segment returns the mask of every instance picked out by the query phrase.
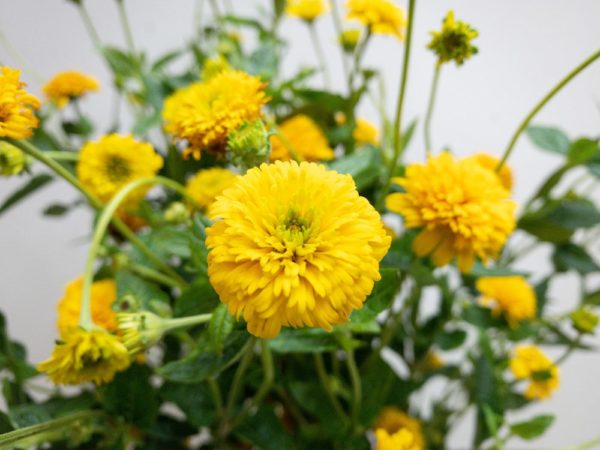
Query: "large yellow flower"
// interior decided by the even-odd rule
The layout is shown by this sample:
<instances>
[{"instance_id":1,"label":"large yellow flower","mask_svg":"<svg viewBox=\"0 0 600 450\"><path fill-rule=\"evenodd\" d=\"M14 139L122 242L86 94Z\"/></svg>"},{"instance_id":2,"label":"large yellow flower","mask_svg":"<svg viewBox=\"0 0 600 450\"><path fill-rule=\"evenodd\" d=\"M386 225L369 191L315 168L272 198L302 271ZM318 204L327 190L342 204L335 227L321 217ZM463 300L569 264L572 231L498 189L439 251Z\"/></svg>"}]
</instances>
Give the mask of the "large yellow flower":
<instances>
[{"instance_id":1,"label":"large yellow flower","mask_svg":"<svg viewBox=\"0 0 600 450\"><path fill-rule=\"evenodd\" d=\"M334 158L334 152L329 146L327 139L323 132L315 122L309 117L303 114L299 114L284 121L279 127L278 134L271 136L271 160L285 160L296 159L310 161L330 160Z\"/></svg>"},{"instance_id":2,"label":"large yellow flower","mask_svg":"<svg viewBox=\"0 0 600 450\"><path fill-rule=\"evenodd\" d=\"M287 0L286 13L291 16L297 17L307 21L312 21L329 11L330 7L328 1L322 0Z\"/></svg>"},{"instance_id":3,"label":"large yellow flower","mask_svg":"<svg viewBox=\"0 0 600 450\"><path fill-rule=\"evenodd\" d=\"M346 6L348 10L347 20L357 20L369 28L372 33L378 34L391 35L403 41L408 21L405 10L396 5L392 0L348 0Z\"/></svg>"},{"instance_id":4,"label":"large yellow flower","mask_svg":"<svg viewBox=\"0 0 600 450\"><path fill-rule=\"evenodd\" d=\"M433 263L438 267L449 263L456 257L460 271L470 271L476 256L485 262L497 255L515 226L514 212L516 207L515 203L509 199L509 193L500 183L494 172L484 168L474 161L469 159L458 160L445 152L435 157L431 157L426 164L413 164L407 168L405 177L392 180L403 187L406 192L390 194L386 200L387 209L402 214L406 228L423 228L413 243L413 249L418 256L431 255Z\"/></svg>"},{"instance_id":5,"label":"large yellow flower","mask_svg":"<svg viewBox=\"0 0 600 450\"><path fill-rule=\"evenodd\" d=\"M500 160L494 156L483 153L473 155L468 159L472 159L483 167L496 173L500 180L502 184L508 191L512 191L513 183L513 177L512 172L510 168L507 164L503 164L499 172L495 172Z\"/></svg>"},{"instance_id":6,"label":"large yellow flower","mask_svg":"<svg viewBox=\"0 0 600 450\"><path fill-rule=\"evenodd\" d=\"M192 154L194 158L199 159L202 151L217 153L225 151L227 135L230 131L236 129L245 121L251 121L262 116L262 106L269 100L264 91L266 85L258 77L252 76L244 72L228 70L220 73L211 78L207 81L195 83L179 90L166 99L163 111L163 116L165 123L165 130L179 140L186 140L188 146L184 152L185 157Z\"/></svg>"},{"instance_id":7,"label":"large yellow flower","mask_svg":"<svg viewBox=\"0 0 600 450\"><path fill-rule=\"evenodd\" d=\"M76 169L78 178L83 185L103 202L107 202L124 186L134 180L155 175L163 165L163 158L156 153L150 144L136 140L130 135L109 134L102 137L97 141L85 144L81 151ZM140 199L144 197L150 186L143 186L129 195L126 205L135 205Z\"/></svg>"},{"instance_id":8,"label":"large yellow flower","mask_svg":"<svg viewBox=\"0 0 600 450\"><path fill-rule=\"evenodd\" d=\"M403 428L398 431L393 433L390 433L384 429L379 429L375 430L376 444L375 450L423 450L424 448L417 440L414 434L410 430Z\"/></svg>"},{"instance_id":9,"label":"large yellow flower","mask_svg":"<svg viewBox=\"0 0 600 450\"><path fill-rule=\"evenodd\" d=\"M30 137L33 131L38 125L38 120L33 111L40 107L40 102L35 96L27 92L24 88L27 85L19 80L20 75L20 71L9 67L0 67L0 137L5 137L15 139L26 139Z\"/></svg>"},{"instance_id":10,"label":"large yellow flower","mask_svg":"<svg viewBox=\"0 0 600 450\"><path fill-rule=\"evenodd\" d=\"M366 144L378 145L379 141L377 128L370 122L368 120L359 118L357 119L355 128L353 131L353 137L357 144L361 145Z\"/></svg>"},{"instance_id":11,"label":"large yellow flower","mask_svg":"<svg viewBox=\"0 0 600 450\"><path fill-rule=\"evenodd\" d=\"M484 303L489 303L494 304L496 313L503 313L511 326L515 326L521 321L534 318L536 313L536 298L535 291L523 277L519 276L506 276L502 277L482 277L477 280L476 285L477 289L482 293Z\"/></svg>"},{"instance_id":12,"label":"large yellow flower","mask_svg":"<svg viewBox=\"0 0 600 450\"><path fill-rule=\"evenodd\" d=\"M69 331L55 347L50 358L36 366L39 371L47 373L48 377L56 384L78 384L91 381L97 384L107 383L112 380L116 372L126 369L131 364L127 349L116 336L102 330L87 331L80 328L74 328Z\"/></svg>"},{"instance_id":13,"label":"large yellow flower","mask_svg":"<svg viewBox=\"0 0 600 450\"><path fill-rule=\"evenodd\" d=\"M412 437L411 441L416 449L425 449L425 443L421 423L417 420L409 416L398 408L391 406L383 408L379 414L374 427L377 430L384 430L390 437L397 433L401 430L407 430L411 433Z\"/></svg>"},{"instance_id":14,"label":"large yellow flower","mask_svg":"<svg viewBox=\"0 0 600 450\"><path fill-rule=\"evenodd\" d=\"M186 190L196 201L200 205L204 208L208 208L213 202L217 196L221 194L224 190L232 185L237 179L238 175L227 169L216 167L200 170L196 175L187 182Z\"/></svg>"},{"instance_id":15,"label":"large yellow flower","mask_svg":"<svg viewBox=\"0 0 600 450\"><path fill-rule=\"evenodd\" d=\"M265 338L276 337L282 326L303 327L321 327L330 331L333 325L345 322L353 309L361 308L375 281L380 279L378 267L391 242L384 229L380 216L365 198L359 196L351 176L339 174L315 163L278 162L251 169L217 199L210 210L215 223L207 230L208 270L211 283L235 317L244 316L250 333Z\"/></svg>"},{"instance_id":16,"label":"large yellow flower","mask_svg":"<svg viewBox=\"0 0 600 450\"><path fill-rule=\"evenodd\" d=\"M47 98L61 108L67 105L70 100L81 97L89 92L96 91L100 88L99 82L92 77L77 71L67 71L56 74L43 88L43 91Z\"/></svg>"},{"instance_id":17,"label":"large yellow flower","mask_svg":"<svg viewBox=\"0 0 600 450\"><path fill-rule=\"evenodd\" d=\"M530 383L525 392L525 397L529 399L537 399L542 400L550 397L553 391L559 387L559 372L558 368L538 347L531 345L524 345L516 348L514 357L510 360L510 369L517 380L530 380Z\"/></svg>"},{"instance_id":18,"label":"large yellow flower","mask_svg":"<svg viewBox=\"0 0 600 450\"><path fill-rule=\"evenodd\" d=\"M112 309L112 305L117 298L116 284L113 279L103 279L92 284L91 293L91 307L92 317L94 324L108 331L115 331L117 327L116 314ZM63 296L58 305L58 318L57 325L61 336L64 336L70 329L78 327L80 316L83 286L83 278L79 277L67 285Z\"/></svg>"}]
</instances>

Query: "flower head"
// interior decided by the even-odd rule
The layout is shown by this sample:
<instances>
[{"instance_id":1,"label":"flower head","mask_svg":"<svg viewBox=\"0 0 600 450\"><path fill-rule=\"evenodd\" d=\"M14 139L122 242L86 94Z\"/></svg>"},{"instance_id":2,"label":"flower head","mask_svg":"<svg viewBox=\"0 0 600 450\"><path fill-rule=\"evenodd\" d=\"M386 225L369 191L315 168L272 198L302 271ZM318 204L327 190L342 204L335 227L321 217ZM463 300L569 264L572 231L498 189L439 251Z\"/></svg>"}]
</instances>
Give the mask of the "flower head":
<instances>
[{"instance_id":1,"label":"flower head","mask_svg":"<svg viewBox=\"0 0 600 450\"><path fill-rule=\"evenodd\" d=\"M142 312L124 313L117 314L118 328L122 336L123 343L131 354L136 354L153 345L159 341L166 329L165 320L159 316L147 311Z\"/></svg>"},{"instance_id":2,"label":"flower head","mask_svg":"<svg viewBox=\"0 0 600 450\"><path fill-rule=\"evenodd\" d=\"M0 138L5 137L15 139L26 139L30 137L33 131L38 125L38 120L34 113L40 106L39 100L33 95L27 92L24 88L27 85L19 80L20 75L20 71L6 66L0 66Z\"/></svg>"},{"instance_id":3,"label":"flower head","mask_svg":"<svg viewBox=\"0 0 600 450\"><path fill-rule=\"evenodd\" d=\"M407 430L411 433L413 445L416 445L416 449L422 449L425 447L423 433L421 424L418 420L411 417L396 407L390 406L382 408L378 416L374 428L378 430L384 430L390 437L401 430Z\"/></svg>"},{"instance_id":4,"label":"flower head","mask_svg":"<svg viewBox=\"0 0 600 450\"><path fill-rule=\"evenodd\" d=\"M370 29L371 32L377 34L392 35L403 41L407 23L407 19L405 10L396 5L392 0L348 0L346 5L348 10L347 20L357 20Z\"/></svg>"},{"instance_id":5,"label":"flower head","mask_svg":"<svg viewBox=\"0 0 600 450\"><path fill-rule=\"evenodd\" d=\"M95 330L87 331L80 328L72 328L56 345L50 358L37 366L39 371L47 373L48 377L56 384L78 384L89 381L99 384L110 382L113 378L116 372L124 370L131 364L127 349L116 336L102 330Z\"/></svg>"},{"instance_id":6,"label":"flower head","mask_svg":"<svg viewBox=\"0 0 600 450\"><path fill-rule=\"evenodd\" d=\"M443 21L442 29L431 33L432 39L427 47L432 50L438 57L438 64L454 61L458 65L462 65L465 61L478 52L477 46L472 45L472 41L478 36L478 31L474 29L468 24L464 22L455 20L453 11L449 11Z\"/></svg>"},{"instance_id":7,"label":"flower head","mask_svg":"<svg viewBox=\"0 0 600 450\"><path fill-rule=\"evenodd\" d=\"M208 270L211 283L233 316L243 315L250 333L265 338L276 337L282 326L303 327L320 327L330 331L333 325L346 322L353 309L361 308L364 300L380 277L379 262L388 250L391 240L385 233L380 216L367 200L359 196L351 176L339 174L315 163L276 162L251 169L216 200L211 209L211 215L215 222L207 231Z\"/></svg>"},{"instance_id":8,"label":"flower head","mask_svg":"<svg viewBox=\"0 0 600 450\"><path fill-rule=\"evenodd\" d=\"M266 86L258 77L252 76L244 72L228 70L220 73L207 81L198 82L177 91L166 100L163 112L163 116L165 123L165 130L177 139L187 141L187 149L183 152L185 156L192 155L199 160L202 150L217 153L225 151L227 137L230 131L236 129L245 121L250 121L262 117L262 106L269 100L264 91Z\"/></svg>"},{"instance_id":9,"label":"flower head","mask_svg":"<svg viewBox=\"0 0 600 450\"><path fill-rule=\"evenodd\" d=\"M99 90L99 82L94 78L77 71L66 71L57 74L43 87L43 91L48 99L61 108L67 105L70 100L78 98L90 92Z\"/></svg>"},{"instance_id":10,"label":"flower head","mask_svg":"<svg viewBox=\"0 0 600 450\"><path fill-rule=\"evenodd\" d=\"M509 198L509 193L500 183L495 173L468 159L458 160L445 152L429 159L426 164L415 164L408 166L404 178L395 178L393 181L404 188L405 192L390 194L386 200L387 209L402 214L406 228L423 228L413 243L413 249L418 256L430 255L435 266L443 266L449 263L456 257L460 271L470 271L476 256L485 262L497 255L515 226L514 212L516 205Z\"/></svg>"},{"instance_id":11,"label":"flower head","mask_svg":"<svg viewBox=\"0 0 600 450\"><path fill-rule=\"evenodd\" d=\"M530 383L525 392L525 397L529 399L537 399L542 400L550 397L553 391L557 389L559 385L559 372L558 368L538 347L531 345L524 345L516 348L515 353L510 362L510 367L512 372L516 379L521 380L528 379Z\"/></svg>"},{"instance_id":12,"label":"flower head","mask_svg":"<svg viewBox=\"0 0 600 450\"><path fill-rule=\"evenodd\" d=\"M520 321L534 319L536 312L536 295L534 290L528 282L521 276L502 276L500 277L482 277L477 280L476 286L483 296L484 303L491 303L495 306L494 311L503 314L511 326L517 325Z\"/></svg>"},{"instance_id":13,"label":"flower head","mask_svg":"<svg viewBox=\"0 0 600 450\"><path fill-rule=\"evenodd\" d=\"M507 164L503 164L500 171L496 172L496 169L501 160L491 155L483 153L473 155L467 158L474 161L483 167L489 170L494 172L499 178L501 183L508 192L512 191L513 183L513 179L512 172L510 168Z\"/></svg>"},{"instance_id":14,"label":"flower head","mask_svg":"<svg viewBox=\"0 0 600 450\"><path fill-rule=\"evenodd\" d=\"M268 131L261 119L257 119L251 122L244 122L236 129L230 132L227 139L227 149L231 155L231 160L233 164L239 167L244 171L252 167L257 166L264 162L268 161L271 148Z\"/></svg>"},{"instance_id":15,"label":"flower head","mask_svg":"<svg viewBox=\"0 0 600 450\"><path fill-rule=\"evenodd\" d=\"M116 299L117 295L116 284L113 279L103 279L92 284L91 293L91 305L92 319L95 325L107 331L111 332L116 330L116 314L112 309L112 305ZM64 294L58 305L58 317L57 326L61 336L67 335L68 331L79 326L79 323L83 290L83 278L79 277L68 284L65 289Z\"/></svg>"},{"instance_id":16,"label":"flower head","mask_svg":"<svg viewBox=\"0 0 600 450\"><path fill-rule=\"evenodd\" d=\"M376 444L375 450L423 450L424 446L420 445L414 434L410 430L403 428L392 434L384 429L379 428L375 430Z\"/></svg>"},{"instance_id":17,"label":"flower head","mask_svg":"<svg viewBox=\"0 0 600 450\"><path fill-rule=\"evenodd\" d=\"M361 31L357 29L346 29L341 32L339 36L339 42L343 48L347 52L353 52L356 48L360 40L361 35Z\"/></svg>"},{"instance_id":18,"label":"flower head","mask_svg":"<svg viewBox=\"0 0 600 450\"><path fill-rule=\"evenodd\" d=\"M16 147L6 142L1 141L0 144L0 176L10 176L17 175L23 171L27 165L27 158L23 151Z\"/></svg>"},{"instance_id":19,"label":"flower head","mask_svg":"<svg viewBox=\"0 0 600 450\"><path fill-rule=\"evenodd\" d=\"M227 169L219 167L212 167L212 168L200 170L196 175L187 182L186 190L196 201L200 205L204 208L208 208L223 191L234 184L238 177L238 175Z\"/></svg>"},{"instance_id":20,"label":"flower head","mask_svg":"<svg viewBox=\"0 0 600 450\"><path fill-rule=\"evenodd\" d=\"M297 17L310 22L329 11L330 7L328 1L324 0L287 0L286 13L291 16Z\"/></svg>"},{"instance_id":21,"label":"flower head","mask_svg":"<svg viewBox=\"0 0 600 450\"><path fill-rule=\"evenodd\" d=\"M309 117L303 114L299 114L284 121L279 127L278 134L271 136L271 160L287 160L296 159L310 161L330 160L334 158L334 154L328 143L327 139L323 132L315 122Z\"/></svg>"},{"instance_id":22,"label":"flower head","mask_svg":"<svg viewBox=\"0 0 600 450\"><path fill-rule=\"evenodd\" d=\"M353 132L353 137L357 144L361 145L368 144L376 145L379 143L378 132L377 128L370 122L368 120L359 118L356 122L356 126Z\"/></svg>"},{"instance_id":23,"label":"flower head","mask_svg":"<svg viewBox=\"0 0 600 450\"><path fill-rule=\"evenodd\" d=\"M78 178L83 185L103 202L108 202L122 188L127 184L137 179L154 176L163 165L163 158L156 153L150 144L136 140L130 135L109 134L102 137L97 141L85 144L81 150L79 159L76 169ZM127 205L135 205L143 198L150 186L139 188L130 194L127 201Z\"/></svg>"}]
</instances>

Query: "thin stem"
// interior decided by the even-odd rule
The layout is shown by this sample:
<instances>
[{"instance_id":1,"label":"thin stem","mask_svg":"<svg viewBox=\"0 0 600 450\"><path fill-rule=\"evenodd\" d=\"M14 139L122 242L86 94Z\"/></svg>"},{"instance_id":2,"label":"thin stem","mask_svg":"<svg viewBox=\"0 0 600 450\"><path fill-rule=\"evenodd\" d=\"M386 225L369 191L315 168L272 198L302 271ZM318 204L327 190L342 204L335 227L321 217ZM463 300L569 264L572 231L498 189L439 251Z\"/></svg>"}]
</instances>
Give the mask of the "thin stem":
<instances>
[{"instance_id":1,"label":"thin stem","mask_svg":"<svg viewBox=\"0 0 600 450\"><path fill-rule=\"evenodd\" d=\"M553 363L554 366L558 366L565 362L570 355L577 349L577 347L581 341L582 337L582 333L578 334L574 341L571 342L565 352L556 360Z\"/></svg>"},{"instance_id":2,"label":"thin stem","mask_svg":"<svg viewBox=\"0 0 600 450\"><path fill-rule=\"evenodd\" d=\"M250 344L245 349L245 350L239 365L235 373L227 400L225 411L221 425L221 434L223 435L227 434L229 428L226 422L231 415L236 401L244 383L244 375L254 355L254 346L256 339L251 337Z\"/></svg>"},{"instance_id":3,"label":"thin stem","mask_svg":"<svg viewBox=\"0 0 600 450\"><path fill-rule=\"evenodd\" d=\"M127 13L125 7L125 0L117 0L118 12L128 48L131 54L135 54L135 47L131 27L129 22Z\"/></svg>"},{"instance_id":4,"label":"thin stem","mask_svg":"<svg viewBox=\"0 0 600 450\"><path fill-rule=\"evenodd\" d=\"M598 50L576 67L561 80L551 91L547 93L524 119L519 126L513 135L496 169L496 172L500 170L512 152L519 137L539 111L566 85L581 72L600 57L600 50Z\"/></svg>"},{"instance_id":5,"label":"thin stem","mask_svg":"<svg viewBox=\"0 0 600 450\"><path fill-rule=\"evenodd\" d=\"M45 151L44 154L50 158L51 158L58 161L78 161L79 159L79 154L74 152L66 151Z\"/></svg>"},{"instance_id":6,"label":"thin stem","mask_svg":"<svg viewBox=\"0 0 600 450\"><path fill-rule=\"evenodd\" d=\"M98 33L88 12L83 3L84 2L77 2L76 4L85 27L94 45L98 50L102 50L102 44Z\"/></svg>"},{"instance_id":7,"label":"thin stem","mask_svg":"<svg viewBox=\"0 0 600 450\"><path fill-rule=\"evenodd\" d=\"M217 0L210 0L209 2L213 12L213 15L216 21L219 22L221 21L221 16L222 18L221 12L220 12Z\"/></svg>"},{"instance_id":8,"label":"thin stem","mask_svg":"<svg viewBox=\"0 0 600 450\"><path fill-rule=\"evenodd\" d=\"M361 62L367 47L369 41L371 36L371 31L369 28L363 39L359 43L356 48L354 54L354 64L352 69L348 78L348 87L350 98L354 92L354 81L356 76L360 69Z\"/></svg>"},{"instance_id":9,"label":"thin stem","mask_svg":"<svg viewBox=\"0 0 600 450\"><path fill-rule=\"evenodd\" d=\"M599 444L600 446L600 437L594 439L579 445L571 447L566 447L560 450L590 450L596 448Z\"/></svg>"},{"instance_id":10,"label":"thin stem","mask_svg":"<svg viewBox=\"0 0 600 450\"><path fill-rule=\"evenodd\" d=\"M325 84L328 89L331 87L331 78L323 51L318 34L314 20L307 23L314 49L318 59L320 68L324 78Z\"/></svg>"},{"instance_id":11,"label":"thin stem","mask_svg":"<svg viewBox=\"0 0 600 450\"><path fill-rule=\"evenodd\" d=\"M353 394L352 397L352 403L351 416L353 425L356 427L358 420L358 416L360 412L361 405L362 399L362 391L361 380L359 372L356 363L353 350L347 351L347 357L346 361L351 381Z\"/></svg>"},{"instance_id":12,"label":"thin stem","mask_svg":"<svg viewBox=\"0 0 600 450\"><path fill-rule=\"evenodd\" d=\"M189 327L202 324L208 322L212 317L212 313L208 313L206 314L202 314L191 316L184 317L180 318L173 318L166 320L165 332L179 328Z\"/></svg>"},{"instance_id":13,"label":"thin stem","mask_svg":"<svg viewBox=\"0 0 600 450\"><path fill-rule=\"evenodd\" d=\"M157 282L164 285L173 288L185 289L186 285L156 270L143 265L131 262L127 262L126 268L140 276L148 280Z\"/></svg>"},{"instance_id":14,"label":"thin stem","mask_svg":"<svg viewBox=\"0 0 600 450\"><path fill-rule=\"evenodd\" d=\"M442 64L436 63L434 74L431 87L429 100L426 114L424 124L424 133L426 156L429 157L433 149L431 137L431 122L433 114L441 70Z\"/></svg>"},{"instance_id":15,"label":"thin stem","mask_svg":"<svg viewBox=\"0 0 600 450\"><path fill-rule=\"evenodd\" d=\"M336 412L342 421L346 422L346 415L344 411L332 390L331 385L329 381L329 377L326 371L325 366L322 355L319 353L314 353L314 359L315 367L322 387L326 394L329 401Z\"/></svg>"},{"instance_id":16,"label":"thin stem","mask_svg":"<svg viewBox=\"0 0 600 450\"><path fill-rule=\"evenodd\" d=\"M338 39L341 38L342 32L343 32L342 23L337 2L336 0L330 0L331 7L332 17L334 25ZM350 72L350 70L345 52L340 43L342 65L343 69L345 78L348 79Z\"/></svg>"},{"instance_id":17,"label":"thin stem","mask_svg":"<svg viewBox=\"0 0 600 450\"><path fill-rule=\"evenodd\" d=\"M220 388L218 384L214 378L210 377L206 380L209 387L218 418L222 419L224 411L223 404L223 400Z\"/></svg>"}]
</instances>

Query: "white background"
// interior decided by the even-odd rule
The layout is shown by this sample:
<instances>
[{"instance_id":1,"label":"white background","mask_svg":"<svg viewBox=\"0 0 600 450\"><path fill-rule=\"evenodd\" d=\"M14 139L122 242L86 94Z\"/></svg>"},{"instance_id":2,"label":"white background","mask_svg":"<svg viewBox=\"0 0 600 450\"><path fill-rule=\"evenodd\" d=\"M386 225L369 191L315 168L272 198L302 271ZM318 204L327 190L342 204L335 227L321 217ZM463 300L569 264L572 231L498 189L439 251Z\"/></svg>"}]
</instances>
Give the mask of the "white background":
<instances>
[{"instance_id":1,"label":"white background","mask_svg":"<svg viewBox=\"0 0 600 450\"><path fill-rule=\"evenodd\" d=\"M447 9L454 9L458 17L471 23L481 32L477 42L481 53L458 70L453 66L444 66L433 126L435 147L448 146L461 155L483 150L499 155L519 121L562 76L598 48L600 41L600 2L596 0L489 0L418 1L414 42L405 115L406 119L424 115L435 58L424 49L431 30L437 28ZM57 182L0 219L0 308L8 315L10 335L26 343L33 362L48 357L54 339L55 304L66 282L81 274L90 231L90 215L81 209L62 219L54 220L41 217L43 207L53 201L69 202L78 196L63 182ZM103 85L102 93L91 96L84 106L101 124L108 125L111 112L110 78L101 60L97 57L74 6L63 0L0 0L0 30L44 79L65 69L78 69L98 77ZM596 353L576 355L563 366L561 388L551 400L527 410L527 415L550 411L559 415L555 426L536 444L513 441L510 448L561 448L600 436L600 356ZM182 45L191 37L195 3L191 0L126 0L137 46L154 56ZM600 128L600 63L584 72L542 111L534 122L561 126L571 136L597 135ZM521 138L510 161L516 173L516 199L523 200L560 161L533 148L526 138ZM382 70L388 82L389 110L394 106L403 46L391 38L375 37L367 54L366 63ZM285 37L295 43L286 56L285 73L293 73L298 66L315 60L306 29L297 20L285 20ZM89 10L104 42L119 45L124 43L113 0L88 0ZM318 21L318 27L337 85L343 85L339 55L330 17ZM551 312L567 310L575 301L573 280L567 275L554 282ZM467 448L471 439L468 423L455 431L451 439L453 448ZM541 275L547 269L546 252L542 250L523 261L523 266L537 269ZM421 161L424 153L421 127L407 154L408 160ZM268 0L232 0L238 10L254 11L256 4L268 9ZM24 181L17 179L0 179L0 200ZM0 47L0 62L15 66L23 65ZM40 93L40 86L30 74L24 75L34 93ZM364 116L376 121L374 110L368 104L362 105Z\"/></svg>"}]
</instances>

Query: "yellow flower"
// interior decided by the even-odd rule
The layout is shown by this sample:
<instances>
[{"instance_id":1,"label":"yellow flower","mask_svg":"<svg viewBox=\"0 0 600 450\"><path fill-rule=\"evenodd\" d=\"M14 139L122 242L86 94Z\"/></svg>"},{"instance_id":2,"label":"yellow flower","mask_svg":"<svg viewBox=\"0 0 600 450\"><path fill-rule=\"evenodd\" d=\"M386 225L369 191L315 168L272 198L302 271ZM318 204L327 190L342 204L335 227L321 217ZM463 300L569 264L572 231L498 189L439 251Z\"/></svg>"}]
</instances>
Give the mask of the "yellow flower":
<instances>
[{"instance_id":1,"label":"yellow flower","mask_svg":"<svg viewBox=\"0 0 600 450\"><path fill-rule=\"evenodd\" d=\"M391 242L384 229L380 216L365 198L359 196L351 176L339 174L315 163L278 162L251 169L217 199L210 210L215 223L207 229L208 271L211 283L233 316L243 316L247 323L249 332L259 337L270 338L278 334L282 326L303 327L319 327L331 331L333 325L346 322L353 309L361 308L366 297L380 278L378 267Z\"/></svg>"},{"instance_id":2,"label":"yellow flower","mask_svg":"<svg viewBox=\"0 0 600 450\"><path fill-rule=\"evenodd\" d=\"M407 24L407 18L405 10L396 5L392 0L348 0L346 6L348 10L347 20L357 20L369 28L372 33L378 34L391 35L403 41Z\"/></svg>"},{"instance_id":3,"label":"yellow flower","mask_svg":"<svg viewBox=\"0 0 600 450\"><path fill-rule=\"evenodd\" d=\"M291 16L297 17L307 21L312 21L329 11L330 7L329 3L324 0L287 0L286 13Z\"/></svg>"},{"instance_id":4,"label":"yellow flower","mask_svg":"<svg viewBox=\"0 0 600 450\"><path fill-rule=\"evenodd\" d=\"M521 321L534 318L536 313L536 295L534 290L524 278L520 276L503 276L501 277L482 277L477 280L476 286L483 296L483 302L487 304L491 303L495 305L494 313L503 313L510 325L515 326Z\"/></svg>"},{"instance_id":5,"label":"yellow flower","mask_svg":"<svg viewBox=\"0 0 600 450\"><path fill-rule=\"evenodd\" d=\"M389 434L387 435L393 435L401 430L407 430L411 433L413 442L416 447L415 448L421 449L425 448L425 443L421 423L417 420L411 417L396 407L389 406L383 408L380 412L376 421L374 429L383 430Z\"/></svg>"},{"instance_id":6,"label":"yellow flower","mask_svg":"<svg viewBox=\"0 0 600 450\"><path fill-rule=\"evenodd\" d=\"M495 174L469 159L458 160L445 152L430 158L426 164L414 164L407 167L405 178L396 178L392 180L403 187L406 192L390 194L386 200L387 209L402 214L406 228L423 228L413 243L413 250L420 257L430 254L433 262L436 266L443 266L449 263L456 257L459 269L464 272L470 271L476 256L484 262L496 257L515 226L514 212L517 205L509 199L509 193L500 183Z\"/></svg>"},{"instance_id":7,"label":"yellow flower","mask_svg":"<svg viewBox=\"0 0 600 450\"><path fill-rule=\"evenodd\" d=\"M512 191L513 183L513 179L512 172L510 168L507 164L503 164L499 172L496 172L496 169L500 161L501 160L489 154L481 153L472 156L468 158L473 160L483 167L492 171L498 176L502 184L508 191Z\"/></svg>"},{"instance_id":8,"label":"yellow flower","mask_svg":"<svg viewBox=\"0 0 600 450\"><path fill-rule=\"evenodd\" d=\"M428 46L438 57L438 64L453 61L458 65L462 65L464 61L478 52L477 47L473 46L471 42L478 36L478 31L474 29L468 24L464 22L455 20L453 11L449 11L443 21L442 30L431 33L432 39Z\"/></svg>"},{"instance_id":9,"label":"yellow flower","mask_svg":"<svg viewBox=\"0 0 600 450\"><path fill-rule=\"evenodd\" d=\"M537 399L542 400L550 397L553 391L559 387L559 372L558 368L538 347L531 345L524 345L516 348L514 355L510 362L510 367L512 372L516 379L521 380L528 379L530 383L525 392L525 397L529 399Z\"/></svg>"},{"instance_id":10,"label":"yellow flower","mask_svg":"<svg viewBox=\"0 0 600 450\"><path fill-rule=\"evenodd\" d=\"M375 430L376 444L375 450L424 450L423 446L419 444L414 435L410 430L404 428L394 433L390 433L383 429L379 429Z\"/></svg>"},{"instance_id":11,"label":"yellow flower","mask_svg":"<svg viewBox=\"0 0 600 450\"><path fill-rule=\"evenodd\" d=\"M80 182L103 202L108 202L122 188L127 184L137 179L155 176L164 163L162 157L156 153L150 144L136 140L130 135L109 134L102 137L97 141L85 144L81 151L76 170ZM137 204L145 195L151 186L144 186L133 192L128 196L127 205Z\"/></svg>"},{"instance_id":12,"label":"yellow flower","mask_svg":"<svg viewBox=\"0 0 600 450\"><path fill-rule=\"evenodd\" d=\"M216 167L200 170L196 175L187 182L186 189L189 194L195 199L198 204L205 208L207 208L214 202L215 198L236 181L238 175L227 169Z\"/></svg>"},{"instance_id":13,"label":"yellow flower","mask_svg":"<svg viewBox=\"0 0 600 450\"><path fill-rule=\"evenodd\" d=\"M116 314L112 309L112 305L117 296L116 285L114 279L103 279L92 284L91 293L91 304L92 318L95 325L108 331L115 331L117 327ZM66 335L69 330L79 326L80 313L81 307L83 284L83 278L79 277L68 284L65 289L64 294L58 305L58 318L57 325L61 336Z\"/></svg>"},{"instance_id":14,"label":"yellow flower","mask_svg":"<svg viewBox=\"0 0 600 450\"><path fill-rule=\"evenodd\" d=\"M61 108L67 105L70 100L81 97L90 92L99 90L100 85L96 79L92 77L77 71L67 71L56 74L43 88L43 91L47 98Z\"/></svg>"},{"instance_id":15,"label":"yellow flower","mask_svg":"<svg viewBox=\"0 0 600 450\"><path fill-rule=\"evenodd\" d=\"M90 381L99 384L110 382L113 378L116 372L124 370L131 364L127 349L116 336L102 330L87 331L80 328L74 328L69 331L55 347L50 358L36 366L39 371L47 373L48 377L56 384L78 384Z\"/></svg>"},{"instance_id":16,"label":"yellow flower","mask_svg":"<svg viewBox=\"0 0 600 450\"><path fill-rule=\"evenodd\" d=\"M199 159L202 151L221 153L225 151L227 136L230 131L236 129L245 121L250 121L262 117L262 106L269 100L264 91L266 85L259 78L240 71L230 71L222 72L207 81L198 82L177 91L166 100L163 111L163 116L165 123L165 130L177 139L187 141L187 147L183 155L187 157L191 154L194 158Z\"/></svg>"},{"instance_id":17,"label":"yellow flower","mask_svg":"<svg viewBox=\"0 0 600 450\"><path fill-rule=\"evenodd\" d=\"M353 137L357 144L361 145L365 144L369 144L376 145L379 143L378 134L378 130L372 123L365 119L361 119L359 118L356 122L356 126L353 132Z\"/></svg>"},{"instance_id":18,"label":"yellow flower","mask_svg":"<svg viewBox=\"0 0 600 450\"><path fill-rule=\"evenodd\" d=\"M309 161L330 160L334 158L333 150L329 146L327 139L323 132L315 122L309 117L303 114L299 114L284 121L279 127L278 134L271 136L271 160L291 160L294 155L296 159Z\"/></svg>"},{"instance_id":19,"label":"yellow flower","mask_svg":"<svg viewBox=\"0 0 600 450\"><path fill-rule=\"evenodd\" d=\"M0 142L0 176L10 176L17 175L23 171L27 165L27 158L23 151L16 147L6 142Z\"/></svg>"},{"instance_id":20,"label":"yellow flower","mask_svg":"<svg viewBox=\"0 0 600 450\"><path fill-rule=\"evenodd\" d=\"M27 85L19 80L20 75L20 71L6 66L0 66L0 138L5 137L15 139L26 139L30 137L33 131L38 125L38 120L34 113L40 106L39 100L33 95L27 92L24 88Z\"/></svg>"}]
</instances>

